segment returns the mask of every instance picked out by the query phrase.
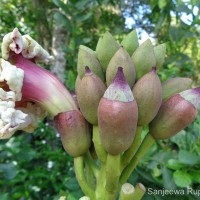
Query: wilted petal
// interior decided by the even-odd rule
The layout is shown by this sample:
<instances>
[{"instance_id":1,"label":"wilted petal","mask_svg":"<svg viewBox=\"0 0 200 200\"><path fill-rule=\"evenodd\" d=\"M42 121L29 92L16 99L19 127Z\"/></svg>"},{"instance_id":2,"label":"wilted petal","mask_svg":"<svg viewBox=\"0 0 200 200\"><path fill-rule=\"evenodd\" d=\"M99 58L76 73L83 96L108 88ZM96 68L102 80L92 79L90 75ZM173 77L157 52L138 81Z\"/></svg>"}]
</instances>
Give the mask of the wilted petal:
<instances>
[{"instance_id":1,"label":"wilted petal","mask_svg":"<svg viewBox=\"0 0 200 200\"><path fill-rule=\"evenodd\" d=\"M6 81L6 83L9 87L9 89L16 93L16 100L20 100L21 98L21 91L23 82L24 74L23 70L20 69L15 66L10 64L9 62L2 59L0 59L0 82L2 82Z\"/></svg>"},{"instance_id":2,"label":"wilted petal","mask_svg":"<svg viewBox=\"0 0 200 200\"><path fill-rule=\"evenodd\" d=\"M1 49L2 51L2 58L6 59L6 60L8 59L10 50L11 50L17 54L18 54L22 51L23 47L23 42L22 37L20 33L16 27L12 32L9 33L4 36Z\"/></svg>"},{"instance_id":3,"label":"wilted petal","mask_svg":"<svg viewBox=\"0 0 200 200\"><path fill-rule=\"evenodd\" d=\"M33 39L28 35L24 35L23 38L23 43L24 45L22 53L23 57L30 59L35 59L37 61L41 61L45 63L49 63L48 62L53 60L53 56L50 56L48 52L44 49L43 49L41 45L40 45Z\"/></svg>"}]
</instances>

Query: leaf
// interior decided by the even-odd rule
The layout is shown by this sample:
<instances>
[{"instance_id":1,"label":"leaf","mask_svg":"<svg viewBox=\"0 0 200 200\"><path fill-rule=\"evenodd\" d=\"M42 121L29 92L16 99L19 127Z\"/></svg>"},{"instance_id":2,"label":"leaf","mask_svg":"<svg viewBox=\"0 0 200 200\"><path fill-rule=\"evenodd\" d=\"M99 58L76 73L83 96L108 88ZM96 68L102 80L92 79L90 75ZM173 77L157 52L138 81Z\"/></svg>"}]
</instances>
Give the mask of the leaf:
<instances>
[{"instance_id":1,"label":"leaf","mask_svg":"<svg viewBox=\"0 0 200 200\"><path fill-rule=\"evenodd\" d=\"M181 163L186 164L192 165L199 164L200 164L200 157L198 156L194 153L189 152L185 150L180 150L178 155L178 159Z\"/></svg>"},{"instance_id":2,"label":"leaf","mask_svg":"<svg viewBox=\"0 0 200 200\"><path fill-rule=\"evenodd\" d=\"M53 0L53 2L56 6L60 8L67 13L70 13L70 9L68 9L68 5L63 3L61 0Z\"/></svg>"},{"instance_id":3,"label":"leaf","mask_svg":"<svg viewBox=\"0 0 200 200\"><path fill-rule=\"evenodd\" d=\"M199 183L200 183L200 174L199 170L192 170L191 172L190 170L190 175L193 181Z\"/></svg>"},{"instance_id":4,"label":"leaf","mask_svg":"<svg viewBox=\"0 0 200 200\"><path fill-rule=\"evenodd\" d=\"M176 9L177 12L185 12L186 14L190 14L192 11L188 8L189 7L184 4L181 4L177 6Z\"/></svg>"},{"instance_id":5,"label":"leaf","mask_svg":"<svg viewBox=\"0 0 200 200\"><path fill-rule=\"evenodd\" d=\"M72 28L70 20L64 15L58 12L57 11L54 15L54 18L57 24L61 25L65 27L66 27L66 28L68 32L72 32Z\"/></svg>"},{"instance_id":6,"label":"leaf","mask_svg":"<svg viewBox=\"0 0 200 200\"><path fill-rule=\"evenodd\" d=\"M16 175L17 174L16 167L13 163L7 163L5 164L0 164L0 172L2 172L5 178L9 180L14 178Z\"/></svg>"},{"instance_id":7,"label":"leaf","mask_svg":"<svg viewBox=\"0 0 200 200\"><path fill-rule=\"evenodd\" d=\"M164 188L169 189L169 190L176 189L176 187L175 183L173 179L173 172L165 167L165 166L162 167L163 179L163 184Z\"/></svg>"},{"instance_id":8,"label":"leaf","mask_svg":"<svg viewBox=\"0 0 200 200\"><path fill-rule=\"evenodd\" d=\"M192 182L192 180L189 174L185 171L181 170L178 170L174 172L173 175L174 180L177 186L181 187L185 187L189 186Z\"/></svg>"},{"instance_id":9,"label":"leaf","mask_svg":"<svg viewBox=\"0 0 200 200\"><path fill-rule=\"evenodd\" d=\"M159 8L162 9L163 9L167 4L166 0L159 0L158 3Z\"/></svg>"},{"instance_id":10,"label":"leaf","mask_svg":"<svg viewBox=\"0 0 200 200\"><path fill-rule=\"evenodd\" d=\"M185 164L184 164L179 161L175 159L172 159L168 160L168 161L166 165L167 167L174 170L178 170L189 166Z\"/></svg>"},{"instance_id":11,"label":"leaf","mask_svg":"<svg viewBox=\"0 0 200 200\"><path fill-rule=\"evenodd\" d=\"M68 179L68 180L66 184L66 186L69 190L73 191L78 189L79 187L78 183L76 179L77 178L72 178Z\"/></svg>"}]
</instances>

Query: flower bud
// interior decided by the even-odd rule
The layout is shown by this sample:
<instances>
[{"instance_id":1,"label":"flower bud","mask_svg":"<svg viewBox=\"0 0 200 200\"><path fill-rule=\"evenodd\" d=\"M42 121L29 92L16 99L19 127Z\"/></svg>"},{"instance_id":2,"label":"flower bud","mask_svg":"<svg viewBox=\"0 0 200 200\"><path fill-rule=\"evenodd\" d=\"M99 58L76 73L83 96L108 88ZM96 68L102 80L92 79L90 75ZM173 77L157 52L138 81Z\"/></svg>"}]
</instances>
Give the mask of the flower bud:
<instances>
[{"instance_id":1,"label":"flower bud","mask_svg":"<svg viewBox=\"0 0 200 200\"><path fill-rule=\"evenodd\" d=\"M179 93L183 91L191 88L192 86L192 79L188 78L187 78L175 77L177 78L172 78L168 80L162 84L163 96L163 100L165 100L171 96L175 94Z\"/></svg>"},{"instance_id":2,"label":"flower bud","mask_svg":"<svg viewBox=\"0 0 200 200\"><path fill-rule=\"evenodd\" d=\"M91 124L96 125L98 124L98 120L97 113L99 103L106 89L106 87L102 80L92 73L88 67L86 67L86 73L84 77L82 78L81 83L78 89L77 93L77 97L81 112L82 112L87 121L89 121Z\"/></svg>"},{"instance_id":3,"label":"flower bud","mask_svg":"<svg viewBox=\"0 0 200 200\"><path fill-rule=\"evenodd\" d=\"M80 45L79 49L78 58L78 64L77 68L78 74L80 77L81 79L84 76L85 72L85 68L86 66L90 66L90 70L95 74L103 81L105 80L104 74L101 66L99 61L98 60L95 52L89 48L85 46L81 45Z\"/></svg>"},{"instance_id":4,"label":"flower bud","mask_svg":"<svg viewBox=\"0 0 200 200\"><path fill-rule=\"evenodd\" d=\"M84 118L80 111L74 110L72 111L71 111L60 113L54 118L55 125L57 129L60 134L62 143L64 148L67 153L74 157L77 157L82 155L87 152L91 144L91 137L89 133L89 129L87 121Z\"/></svg>"},{"instance_id":5,"label":"flower bud","mask_svg":"<svg viewBox=\"0 0 200 200\"><path fill-rule=\"evenodd\" d=\"M131 88L133 87L135 80L135 69L132 61L131 58L127 52L123 47L120 47L119 49L112 58L109 63L106 72L106 80L107 86L109 86L114 78L117 72L118 68L118 66L123 66L123 72L128 83Z\"/></svg>"},{"instance_id":6,"label":"flower bud","mask_svg":"<svg viewBox=\"0 0 200 200\"><path fill-rule=\"evenodd\" d=\"M75 92L77 93L79 87L81 83L81 79L79 75L77 75L75 83Z\"/></svg>"},{"instance_id":7,"label":"flower bud","mask_svg":"<svg viewBox=\"0 0 200 200\"><path fill-rule=\"evenodd\" d=\"M154 46L154 50L156 61L156 66L159 70L161 68L164 62L166 51L166 44L164 43L159 45L158 44L155 48Z\"/></svg>"},{"instance_id":8,"label":"flower bud","mask_svg":"<svg viewBox=\"0 0 200 200\"><path fill-rule=\"evenodd\" d=\"M196 88L194 89L190 89L174 95L165 101L163 102L157 115L150 124L149 129L150 134L156 139L167 139L173 136L193 122L197 115L197 111L200 107L200 88Z\"/></svg>"},{"instance_id":9,"label":"flower bud","mask_svg":"<svg viewBox=\"0 0 200 200\"><path fill-rule=\"evenodd\" d=\"M119 48L119 45L112 35L108 32L107 32L101 37L100 37L96 47L96 51L98 59L99 59L102 66L104 72L105 72L108 65L111 59L116 52Z\"/></svg>"},{"instance_id":10,"label":"flower bud","mask_svg":"<svg viewBox=\"0 0 200 200\"><path fill-rule=\"evenodd\" d=\"M145 74L149 72L152 67L156 66L156 58L154 52L154 48L150 40L151 39L148 39L138 47L135 51L132 56L133 63L136 70L137 80Z\"/></svg>"},{"instance_id":11,"label":"flower bud","mask_svg":"<svg viewBox=\"0 0 200 200\"><path fill-rule=\"evenodd\" d=\"M138 47L139 46L137 33L136 30L134 30L132 31L128 34L125 37L121 43L121 45L124 47L131 57L133 53Z\"/></svg>"},{"instance_id":12,"label":"flower bud","mask_svg":"<svg viewBox=\"0 0 200 200\"><path fill-rule=\"evenodd\" d=\"M132 91L133 91L133 96L135 97L138 107L138 125L140 126L147 125L156 115L160 107L162 100L162 88L161 83L158 76L157 77L156 69L152 67L152 70L148 73L141 77L136 83Z\"/></svg>"},{"instance_id":13,"label":"flower bud","mask_svg":"<svg viewBox=\"0 0 200 200\"><path fill-rule=\"evenodd\" d=\"M98 116L99 130L101 142L106 151L111 154L116 155L128 149L132 143L134 138L137 124L138 112L136 101L135 101L130 88L124 76L122 67L119 67L116 75L113 81L107 89L104 95L99 104L98 112Z\"/></svg>"}]
</instances>

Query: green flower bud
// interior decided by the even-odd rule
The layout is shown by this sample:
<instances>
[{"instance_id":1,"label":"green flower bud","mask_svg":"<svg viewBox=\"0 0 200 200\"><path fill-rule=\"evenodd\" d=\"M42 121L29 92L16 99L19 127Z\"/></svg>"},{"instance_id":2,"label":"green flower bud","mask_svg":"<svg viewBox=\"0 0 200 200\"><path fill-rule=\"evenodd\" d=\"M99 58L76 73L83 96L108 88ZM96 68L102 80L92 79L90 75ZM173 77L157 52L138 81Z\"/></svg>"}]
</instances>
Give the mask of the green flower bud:
<instances>
[{"instance_id":1,"label":"green flower bud","mask_svg":"<svg viewBox=\"0 0 200 200\"><path fill-rule=\"evenodd\" d=\"M104 95L99 104L98 112L98 116L99 130L101 142L106 151L110 154L115 155L122 153L130 147L133 141L137 124L138 114L138 109L130 88L124 76L122 67L119 67L116 75L113 81L104 94Z\"/></svg>"},{"instance_id":2,"label":"green flower bud","mask_svg":"<svg viewBox=\"0 0 200 200\"><path fill-rule=\"evenodd\" d=\"M172 78L168 80L162 84L163 96L163 100L165 100L171 96L175 94L179 93L183 91L191 88L192 86L192 79L188 78L187 78L175 77L177 78Z\"/></svg>"},{"instance_id":3,"label":"green flower bud","mask_svg":"<svg viewBox=\"0 0 200 200\"><path fill-rule=\"evenodd\" d=\"M80 77L81 78L84 76L85 72L85 68L86 66L90 66L90 70L95 74L103 81L105 80L104 74L101 66L99 61L98 60L95 52L89 48L85 46L81 45L80 44L78 55L78 67L77 65L78 74Z\"/></svg>"},{"instance_id":4,"label":"green flower bud","mask_svg":"<svg viewBox=\"0 0 200 200\"><path fill-rule=\"evenodd\" d=\"M98 59L99 59L102 66L104 72L105 72L108 65L111 59L116 52L119 48L119 45L112 35L108 32L107 32L101 37L100 37L96 47L96 51Z\"/></svg>"},{"instance_id":5,"label":"green flower bud","mask_svg":"<svg viewBox=\"0 0 200 200\"><path fill-rule=\"evenodd\" d=\"M98 120L97 113L99 103L106 89L106 87L105 85L99 77L92 73L88 67L86 67L86 73L84 77L82 78L81 83L78 89L77 93L77 97L81 112L82 112L87 121L89 121L91 124L96 125L98 124Z\"/></svg>"},{"instance_id":6,"label":"green flower bud","mask_svg":"<svg viewBox=\"0 0 200 200\"><path fill-rule=\"evenodd\" d=\"M151 39L148 39L138 47L135 51L132 56L133 63L136 70L137 80L145 74L149 72L152 67L156 66L156 58L154 52L154 48L150 40Z\"/></svg>"},{"instance_id":7,"label":"green flower bud","mask_svg":"<svg viewBox=\"0 0 200 200\"><path fill-rule=\"evenodd\" d=\"M75 83L75 92L77 93L79 87L81 83L81 79L79 75L77 75Z\"/></svg>"},{"instance_id":8,"label":"green flower bud","mask_svg":"<svg viewBox=\"0 0 200 200\"><path fill-rule=\"evenodd\" d=\"M118 68L118 66L123 66L123 70L125 77L128 82L129 86L132 88L134 84L135 80L135 69L132 61L131 58L127 52L123 47L120 47L119 49L112 58L109 63L106 72L106 80L107 86L109 86L114 78L117 72Z\"/></svg>"},{"instance_id":9,"label":"green flower bud","mask_svg":"<svg viewBox=\"0 0 200 200\"><path fill-rule=\"evenodd\" d=\"M156 59L156 66L159 70L161 68L164 62L166 51L166 44L164 43L159 45L158 44L155 48L154 46L154 51Z\"/></svg>"},{"instance_id":10,"label":"green flower bud","mask_svg":"<svg viewBox=\"0 0 200 200\"><path fill-rule=\"evenodd\" d=\"M152 67L152 70L148 73L141 77L136 83L132 91L133 91L133 96L135 97L138 107L138 125L140 126L147 125L156 115L159 109L162 102L162 88L160 80L158 76L157 77L156 69Z\"/></svg>"},{"instance_id":11,"label":"green flower bud","mask_svg":"<svg viewBox=\"0 0 200 200\"><path fill-rule=\"evenodd\" d=\"M72 111L71 111L60 113L54 118L55 125L57 129L60 134L62 143L64 148L67 153L74 157L77 157L82 155L86 153L88 150L91 144L91 136L89 132L88 122L86 121L80 111L74 110Z\"/></svg>"},{"instance_id":12,"label":"green flower bud","mask_svg":"<svg viewBox=\"0 0 200 200\"><path fill-rule=\"evenodd\" d=\"M173 136L193 122L197 115L197 111L200 107L200 88L196 88L194 89L190 89L174 95L165 101L163 102L157 115L150 124L149 129L150 134L156 139L167 139Z\"/></svg>"},{"instance_id":13,"label":"green flower bud","mask_svg":"<svg viewBox=\"0 0 200 200\"><path fill-rule=\"evenodd\" d=\"M128 33L125 37L121 43L121 44L124 48L124 50L125 48L131 57L133 53L138 47L139 46L137 33L136 30L131 31L129 34Z\"/></svg>"}]
</instances>

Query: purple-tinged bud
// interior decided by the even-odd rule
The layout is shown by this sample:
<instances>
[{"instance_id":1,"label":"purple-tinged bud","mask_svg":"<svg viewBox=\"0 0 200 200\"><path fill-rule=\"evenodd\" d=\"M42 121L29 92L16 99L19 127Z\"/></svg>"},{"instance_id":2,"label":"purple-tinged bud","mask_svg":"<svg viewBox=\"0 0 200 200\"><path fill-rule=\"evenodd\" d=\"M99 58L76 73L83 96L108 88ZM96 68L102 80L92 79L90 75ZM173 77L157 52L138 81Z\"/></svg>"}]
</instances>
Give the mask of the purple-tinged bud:
<instances>
[{"instance_id":1,"label":"purple-tinged bud","mask_svg":"<svg viewBox=\"0 0 200 200\"><path fill-rule=\"evenodd\" d=\"M81 45L80 44L78 55L78 61L77 68L78 74L80 77L81 78L84 76L85 72L85 68L86 66L90 66L90 70L95 74L103 81L105 81L105 79L104 75L103 70L98 59L97 58L96 52L95 52L91 49L85 46Z\"/></svg>"},{"instance_id":2,"label":"purple-tinged bud","mask_svg":"<svg viewBox=\"0 0 200 200\"><path fill-rule=\"evenodd\" d=\"M126 50L122 47L119 48L119 49L112 58L109 63L106 72L106 79L107 85L108 87L111 83L117 72L118 68L118 66L122 66L123 68L123 72L128 83L131 88L132 88L135 82L135 77L136 77L135 73L135 69L131 58Z\"/></svg>"},{"instance_id":3,"label":"purple-tinged bud","mask_svg":"<svg viewBox=\"0 0 200 200\"><path fill-rule=\"evenodd\" d=\"M183 91L191 88L192 86L192 79L188 78L175 77L177 78L172 78L163 83L162 86L163 95L161 96L163 96L163 100L165 100L171 96L173 96L175 94L179 93Z\"/></svg>"},{"instance_id":4,"label":"purple-tinged bud","mask_svg":"<svg viewBox=\"0 0 200 200\"><path fill-rule=\"evenodd\" d=\"M77 97L81 112L82 112L87 121L89 121L91 124L96 125L98 124L98 120L97 113L99 103L106 89L106 87L105 85L99 77L94 74L90 71L89 67L86 67L86 72L84 77L82 78L81 83L78 89L77 93Z\"/></svg>"},{"instance_id":5,"label":"purple-tinged bud","mask_svg":"<svg viewBox=\"0 0 200 200\"><path fill-rule=\"evenodd\" d=\"M99 130L101 142L106 151L111 154L114 155L120 154L129 148L133 141L137 124L138 114L138 110L136 102L133 97L132 92L127 82L123 73L123 68L119 67L116 75L113 81L107 89L104 95L99 104L98 112L98 116Z\"/></svg>"},{"instance_id":6,"label":"purple-tinged bud","mask_svg":"<svg viewBox=\"0 0 200 200\"><path fill-rule=\"evenodd\" d=\"M190 89L174 95L165 101L163 102L157 115L150 124L149 129L150 134L156 139L167 139L173 136L193 122L197 115L197 111L200 107L200 88L196 88L194 89Z\"/></svg>"},{"instance_id":7,"label":"purple-tinged bud","mask_svg":"<svg viewBox=\"0 0 200 200\"><path fill-rule=\"evenodd\" d=\"M87 121L85 119L80 111L74 110L72 111L71 111L60 113L54 118L55 125L61 137L61 140L64 148L67 153L74 157L77 157L82 155L87 152L90 147L91 143L91 136L89 132L89 125Z\"/></svg>"},{"instance_id":8,"label":"purple-tinged bud","mask_svg":"<svg viewBox=\"0 0 200 200\"><path fill-rule=\"evenodd\" d=\"M139 46L137 33L136 30L131 31L129 34L128 33L125 37L121 43L121 44L124 48L124 50L125 48L131 57L134 52L138 47Z\"/></svg>"},{"instance_id":9,"label":"purple-tinged bud","mask_svg":"<svg viewBox=\"0 0 200 200\"><path fill-rule=\"evenodd\" d=\"M133 91L133 96L135 97L138 107L138 125L143 126L148 124L156 115L159 109L162 102L162 88L160 80L156 72L156 68L152 68L152 70L148 73L141 77L136 83L132 91Z\"/></svg>"}]
</instances>

